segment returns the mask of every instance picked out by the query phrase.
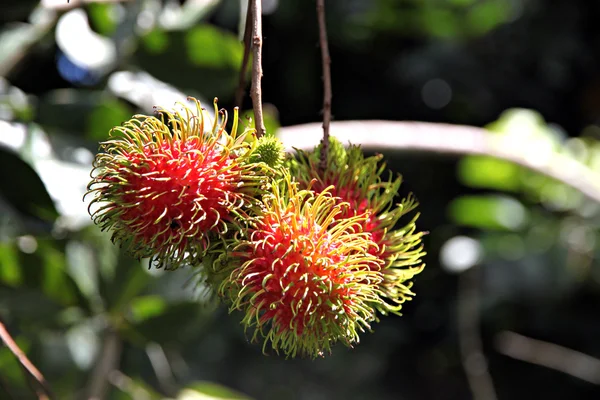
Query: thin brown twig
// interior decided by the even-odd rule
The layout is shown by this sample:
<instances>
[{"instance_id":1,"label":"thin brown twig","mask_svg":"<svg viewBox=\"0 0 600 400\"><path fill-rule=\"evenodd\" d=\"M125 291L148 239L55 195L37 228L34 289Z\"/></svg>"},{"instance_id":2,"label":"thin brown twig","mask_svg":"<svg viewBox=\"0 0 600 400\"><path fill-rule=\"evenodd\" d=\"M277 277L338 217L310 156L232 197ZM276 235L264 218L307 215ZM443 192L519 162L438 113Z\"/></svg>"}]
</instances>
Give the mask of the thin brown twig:
<instances>
[{"instance_id":1,"label":"thin brown twig","mask_svg":"<svg viewBox=\"0 0 600 400\"><path fill-rule=\"evenodd\" d=\"M336 121L331 124L331 134L344 143L359 143L363 149L388 152L409 151L434 153L448 155L477 155L488 156L508 161L558 181L578 191L596 202L600 203L600 174L572 158L555 151L550 153L541 153L537 144L518 138L506 138L501 135L495 135L484 129L470 126L406 121L392 121L373 120L369 121ZM321 137L319 122L280 128L277 135L283 142L287 151L291 151L295 148L306 150L312 149Z\"/></svg>"},{"instance_id":2,"label":"thin brown twig","mask_svg":"<svg viewBox=\"0 0 600 400\"><path fill-rule=\"evenodd\" d=\"M509 331L503 331L496 336L495 343L495 347L500 353L515 359L556 370L596 385L600 385L600 359L596 358L584 353L551 343L531 338Z\"/></svg>"},{"instance_id":3,"label":"thin brown twig","mask_svg":"<svg viewBox=\"0 0 600 400\"><path fill-rule=\"evenodd\" d=\"M262 100L261 81L263 73L262 68L262 7L261 0L250 0L249 4L252 14L252 42L253 56L252 75L251 96L253 105L255 120L256 134L258 138L262 137L266 131L263 117Z\"/></svg>"},{"instance_id":4,"label":"thin brown twig","mask_svg":"<svg viewBox=\"0 0 600 400\"><path fill-rule=\"evenodd\" d=\"M0 320L0 337L3 342L17 359L28 375L34 379L39 389L35 390L39 400L52 398L52 392L44 377L39 370L35 367L16 343L6 328L3 322Z\"/></svg>"},{"instance_id":5,"label":"thin brown twig","mask_svg":"<svg viewBox=\"0 0 600 400\"><path fill-rule=\"evenodd\" d=\"M247 68L250 56L250 49L252 45L251 39L252 29L252 11L250 6L248 5L246 16L245 26L243 40L244 46L244 50L240 72L239 77L239 81L237 90L235 96L235 106L239 107L241 108L245 90L246 82L246 78Z\"/></svg>"},{"instance_id":6,"label":"thin brown twig","mask_svg":"<svg viewBox=\"0 0 600 400\"><path fill-rule=\"evenodd\" d=\"M323 95L323 130L322 147L320 157L320 169L325 170L327 166L327 162L329 143L329 133L331 118L332 90L331 83L331 75L330 68L331 60L329 52L325 13L325 7L324 0L317 0L317 12L319 31L319 42L321 50L323 77L323 84L324 88Z\"/></svg>"},{"instance_id":7,"label":"thin brown twig","mask_svg":"<svg viewBox=\"0 0 600 400\"><path fill-rule=\"evenodd\" d=\"M461 274L459 280L457 306L457 318L458 336L463 366L472 395L474 400L493 400L497 399L492 379L487 366L487 362L483 352L483 347L480 332L480 266L474 266Z\"/></svg>"},{"instance_id":8,"label":"thin brown twig","mask_svg":"<svg viewBox=\"0 0 600 400\"><path fill-rule=\"evenodd\" d=\"M21 364L19 364L23 373L24 379L32 392L36 394L38 400L49 400L49 397L45 393L43 389L37 382L29 373L25 367Z\"/></svg>"}]
</instances>

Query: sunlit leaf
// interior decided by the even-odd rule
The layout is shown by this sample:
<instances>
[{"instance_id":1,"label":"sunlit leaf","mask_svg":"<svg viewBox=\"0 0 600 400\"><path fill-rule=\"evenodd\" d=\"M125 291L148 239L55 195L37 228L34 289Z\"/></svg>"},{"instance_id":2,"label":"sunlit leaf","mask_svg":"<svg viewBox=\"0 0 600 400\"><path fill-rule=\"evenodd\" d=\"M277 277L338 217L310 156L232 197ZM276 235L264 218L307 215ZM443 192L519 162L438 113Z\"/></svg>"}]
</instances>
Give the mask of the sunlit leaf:
<instances>
[{"instance_id":1,"label":"sunlit leaf","mask_svg":"<svg viewBox=\"0 0 600 400\"><path fill-rule=\"evenodd\" d=\"M107 140L109 132L113 127L121 125L125 121L131 118L132 113L130 109L117 99L107 99L96 106L91 112L88 117L87 124L87 136L91 139L99 141Z\"/></svg>"},{"instance_id":2,"label":"sunlit leaf","mask_svg":"<svg viewBox=\"0 0 600 400\"><path fill-rule=\"evenodd\" d=\"M130 310L133 320L140 322L159 315L166 311L167 305L164 299L159 296L150 295L146 296L141 296L132 300L130 306Z\"/></svg>"},{"instance_id":3,"label":"sunlit leaf","mask_svg":"<svg viewBox=\"0 0 600 400\"><path fill-rule=\"evenodd\" d=\"M237 69L241 64L243 53L243 46L236 36L209 25L202 25L190 30L186 35L186 43L188 56L193 64L204 67L217 68L226 68Z\"/></svg>"},{"instance_id":4,"label":"sunlit leaf","mask_svg":"<svg viewBox=\"0 0 600 400\"><path fill-rule=\"evenodd\" d=\"M513 163L489 157L479 156L466 156L458 163L458 176L461 182L472 187L494 189L506 191L515 191L519 189L521 183L519 176L521 168Z\"/></svg>"},{"instance_id":5,"label":"sunlit leaf","mask_svg":"<svg viewBox=\"0 0 600 400\"><path fill-rule=\"evenodd\" d=\"M117 26L114 16L116 13L115 7L118 6L109 2L91 2L87 8L88 15L91 27L97 32L107 36L113 34Z\"/></svg>"},{"instance_id":6,"label":"sunlit leaf","mask_svg":"<svg viewBox=\"0 0 600 400\"><path fill-rule=\"evenodd\" d=\"M4 284L11 286L18 286L22 281L22 277L21 268L18 262L18 250L15 245L8 243L0 243L0 280Z\"/></svg>"},{"instance_id":7,"label":"sunlit leaf","mask_svg":"<svg viewBox=\"0 0 600 400\"><path fill-rule=\"evenodd\" d=\"M163 52L157 53L143 46L138 46L135 56L137 64L152 77L170 85L180 88L188 94L193 95L195 91L217 97L222 101L226 101L233 96L238 82L238 74L243 53L243 46L233 34L208 25L202 25L187 31L166 31L168 38L168 45Z\"/></svg>"},{"instance_id":8,"label":"sunlit leaf","mask_svg":"<svg viewBox=\"0 0 600 400\"><path fill-rule=\"evenodd\" d=\"M449 208L450 215L455 222L459 224L483 229L504 230L514 231L522 228L528 220L528 211L519 201L505 196L464 196L456 199L450 203Z\"/></svg>"},{"instance_id":9,"label":"sunlit leaf","mask_svg":"<svg viewBox=\"0 0 600 400\"><path fill-rule=\"evenodd\" d=\"M157 54L161 53L165 51L169 43L169 37L163 30L156 28L143 35L141 39L143 44L148 52L152 54Z\"/></svg>"}]
</instances>

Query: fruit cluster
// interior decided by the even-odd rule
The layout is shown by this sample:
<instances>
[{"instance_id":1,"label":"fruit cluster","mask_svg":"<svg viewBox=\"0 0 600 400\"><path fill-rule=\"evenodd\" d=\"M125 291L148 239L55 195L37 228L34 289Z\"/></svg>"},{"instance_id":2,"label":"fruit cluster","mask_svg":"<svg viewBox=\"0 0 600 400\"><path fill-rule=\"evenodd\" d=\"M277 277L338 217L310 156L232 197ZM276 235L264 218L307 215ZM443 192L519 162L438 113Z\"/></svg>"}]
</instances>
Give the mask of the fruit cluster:
<instances>
[{"instance_id":1,"label":"fruit cluster","mask_svg":"<svg viewBox=\"0 0 600 400\"><path fill-rule=\"evenodd\" d=\"M423 269L422 232L418 232L415 224L418 214L400 224L401 218L414 210L417 204L412 196L394 204L401 178L382 179L385 168L380 156L365 157L359 146L344 146L332 137L326 157L326 168L321 168L321 145L310 152L298 151L293 155L286 155L282 143L270 134L256 139L255 130L248 128L238 135L238 114L236 108L230 133L226 131L227 113L214 105L215 115L212 119L195 98L193 108L182 104L172 111L157 108L156 116L137 115L112 131L96 157L88 194L92 196L90 212L95 223L112 234L112 240L138 258L150 257L156 267L171 269L186 266L196 267L205 284L233 310L244 311L243 325L253 331L253 339L264 338L264 345L291 357L298 355L314 357L330 352L333 344L339 341L351 346L359 342L359 335L377 321L379 314L398 313L403 302L412 298L411 279Z\"/></svg>"}]
</instances>

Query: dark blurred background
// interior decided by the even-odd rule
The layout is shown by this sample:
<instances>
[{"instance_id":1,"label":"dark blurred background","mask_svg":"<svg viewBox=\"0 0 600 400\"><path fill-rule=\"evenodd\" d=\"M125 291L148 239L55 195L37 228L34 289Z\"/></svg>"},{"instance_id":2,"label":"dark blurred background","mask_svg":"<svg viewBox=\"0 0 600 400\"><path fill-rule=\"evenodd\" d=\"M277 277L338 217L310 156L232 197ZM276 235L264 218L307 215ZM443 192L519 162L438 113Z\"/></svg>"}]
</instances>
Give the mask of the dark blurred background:
<instances>
[{"instance_id":1,"label":"dark blurred background","mask_svg":"<svg viewBox=\"0 0 600 400\"><path fill-rule=\"evenodd\" d=\"M102 398L113 399L352 399L600 399L600 229L600 206L565 185L496 159L384 151L391 169L405 176L401 195L413 192L420 201L419 229L426 231L427 269L415 279L415 299L405 305L402 317L383 317L352 351L339 345L330 356L315 361L262 355L260 344L248 344L239 322L240 315L207 303L202 290L191 285L189 268L169 273L154 270L122 254L90 221L83 198L98 142L106 139L109 129L138 113L151 113L154 105L169 107L191 94L209 105L216 96L221 107L232 109L243 51L239 34L245 0L117 1L15 0L0 3L0 317L20 346L45 375L58 399ZM499 134L535 138L532 155L546 150L575 159L600 176L600 3L587 0L326 0L327 20L332 63L334 120L415 120L485 126ZM322 99L321 63L314 0L263 0L264 48L263 96L269 129L320 120ZM0 347L0 399L35 398L22 369L6 347ZM248 112L252 104L246 96L242 109Z\"/></svg>"}]
</instances>

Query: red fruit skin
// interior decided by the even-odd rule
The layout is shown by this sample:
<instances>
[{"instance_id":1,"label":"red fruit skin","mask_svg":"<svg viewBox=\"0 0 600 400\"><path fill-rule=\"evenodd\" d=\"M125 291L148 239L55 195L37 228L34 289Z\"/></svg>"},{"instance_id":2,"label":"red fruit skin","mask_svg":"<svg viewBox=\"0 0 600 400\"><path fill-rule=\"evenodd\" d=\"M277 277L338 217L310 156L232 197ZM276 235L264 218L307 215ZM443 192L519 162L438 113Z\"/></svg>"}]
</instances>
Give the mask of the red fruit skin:
<instances>
[{"instance_id":1,"label":"red fruit skin","mask_svg":"<svg viewBox=\"0 0 600 400\"><path fill-rule=\"evenodd\" d=\"M173 112L157 108L158 117L138 115L111 130L110 139L102 143L95 160L87 195L93 196L89 209L92 219L103 230L111 230L113 242L125 247L131 255L137 258L151 257L154 266L175 269L182 265L198 265L217 244L223 245L233 239L229 232L241 229L248 211L256 202L267 179L267 166L249 162L252 151L252 143L245 139L254 132L248 129L237 136L238 114L235 108L231 133L226 133L227 112L218 110L215 99L215 118L213 122L198 100L190 98L195 104L195 110L180 103Z\"/></svg>"},{"instance_id":2,"label":"red fruit skin","mask_svg":"<svg viewBox=\"0 0 600 400\"><path fill-rule=\"evenodd\" d=\"M145 147L143 154L136 152L124 154L130 165L119 176L127 183L122 186L121 203L136 206L126 207L120 219L137 241L148 243L153 242L157 248L172 242L174 237L182 235L181 247L185 247L186 237L191 239L204 232L222 229L223 223L230 220L230 200L236 197L236 187L240 180L241 173L232 166L232 159L222 157L214 147L200 142L199 137L192 137L184 141L178 140Z\"/></svg>"},{"instance_id":3,"label":"red fruit skin","mask_svg":"<svg viewBox=\"0 0 600 400\"><path fill-rule=\"evenodd\" d=\"M246 311L243 325L255 328L255 339L259 334L265 337L265 344L270 341L276 351L283 350L287 356L294 356L298 353L316 356L330 350L333 343L340 341L349 346L358 342L358 333L370 328L369 323L375 319L374 309L369 305L380 301L377 288L383 279L380 260L369 254L368 249L376 246L361 230L362 217L342 218L343 211L349 204L341 204L326 191L318 195L306 190L297 193L292 189L291 200L278 197L264 205L263 211L246 233L246 238L231 255L242 265L234 269L222 291L234 300L232 308Z\"/></svg>"},{"instance_id":4,"label":"red fruit skin","mask_svg":"<svg viewBox=\"0 0 600 400\"><path fill-rule=\"evenodd\" d=\"M312 188L316 193L320 193L329 187L333 187L330 191L333 197L337 197L339 203L348 203L350 207L345 207L342 212L341 218L350 218L355 216L364 215L365 217L361 222L362 231L369 234L372 241L377 245L369 247L369 253L384 260L392 254L387 249L385 238L386 230L381 227L381 222L377 220L376 212L370 207L369 200L365 197L361 191L353 187L349 183L345 186L335 186L336 182L332 179L328 179L324 181L312 181Z\"/></svg>"},{"instance_id":5,"label":"red fruit skin","mask_svg":"<svg viewBox=\"0 0 600 400\"><path fill-rule=\"evenodd\" d=\"M336 318L327 302L342 304L345 313L353 316L352 298L354 289L346 285L349 280L343 267L332 269L332 265L343 265L343 256L337 249L341 243L330 243L319 239L320 226L299 226L296 232L286 232L278 227L278 221L267 218L253 235L253 240L262 244L242 258L242 262L253 260L250 268L246 270L244 286L255 287L255 304L270 305L262 308L267 310L261 317L261 324L270 321L281 330L293 330L296 335L302 335L306 329L313 329L312 334L319 334L317 327L312 326L311 319ZM287 218L281 224L292 224L291 219ZM331 287L325 290L324 281Z\"/></svg>"}]
</instances>

